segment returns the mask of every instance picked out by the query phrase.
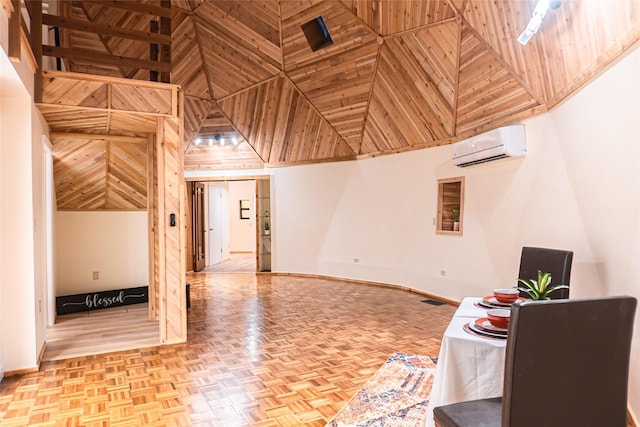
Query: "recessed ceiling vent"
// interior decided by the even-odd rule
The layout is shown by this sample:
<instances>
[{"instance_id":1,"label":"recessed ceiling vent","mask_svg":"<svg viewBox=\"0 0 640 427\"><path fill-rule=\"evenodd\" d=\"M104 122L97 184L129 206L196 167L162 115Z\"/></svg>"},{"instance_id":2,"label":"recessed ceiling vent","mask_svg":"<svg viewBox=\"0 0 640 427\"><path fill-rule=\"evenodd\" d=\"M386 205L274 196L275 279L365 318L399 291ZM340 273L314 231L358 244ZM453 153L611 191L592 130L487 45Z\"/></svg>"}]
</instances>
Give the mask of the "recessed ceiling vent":
<instances>
[{"instance_id":1,"label":"recessed ceiling vent","mask_svg":"<svg viewBox=\"0 0 640 427\"><path fill-rule=\"evenodd\" d=\"M302 25L301 27L311 48L314 52L322 48L325 48L333 43L332 39L322 17L318 15L318 17Z\"/></svg>"}]
</instances>

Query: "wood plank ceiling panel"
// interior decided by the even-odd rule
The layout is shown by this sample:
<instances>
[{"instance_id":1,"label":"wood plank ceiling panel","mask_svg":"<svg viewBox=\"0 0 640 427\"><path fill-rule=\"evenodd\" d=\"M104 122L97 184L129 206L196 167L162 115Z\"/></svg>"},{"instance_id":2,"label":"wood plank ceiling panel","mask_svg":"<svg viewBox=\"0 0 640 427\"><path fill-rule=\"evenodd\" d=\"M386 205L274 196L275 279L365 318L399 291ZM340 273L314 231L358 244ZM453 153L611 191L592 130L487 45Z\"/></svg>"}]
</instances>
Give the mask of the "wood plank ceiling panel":
<instances>
[{"instance_id":1,"label":"wood plank ceiling panel","mask_svg":"<svg viewBox=\"0 0 640 427\"><path fill-rule=\"evenodd\" d=\"M147 206L147 143L137 142L123 142L109 141L108 148L108 163L106 189L106 209L129 210L136 209L145 210Z\"/></svg>"},{"instance_id":2,"label":"wood plank ceiling panel","mask_svg":"<svg viewBox=\"0 0 640 427\"><path fill-rule=\"evenodd\" d=\"M470 27L474 29L482 38L516 73L520 78L535 94L537 99L543 103L549 99L550 91L545 78L545 68L548 61L540 61L539 58L544 58L545 54L538 34L525 46L520 45L516 40L527 24L535 3L506 1L501 0L489 2L480 0L470 0L467 4L464 15ZM549 19L555 20L555 11L550 11L545 21L542 32L546 32Z\"/></svg>"},{"instance_id":3,"label":"wood plank ceiling panel","mask_svg":"<svg viewBox=\"0 0 640 427\"><path fill-rule=\"evenodd\" d=\"M52 138L54 163L54 178L56 185L57 207L61 210L135 210L146 209L147 199L147 143L131 141L110 141L106 139L85 139L65 137L59 137L54 134Z\"/></svg>"},{"instance_id":4,"label":"wood plank ceiling panel","mask_svg":"<svg viewBox=\"0 0 640 427\"><path fill-rule=\"evenodd\" d=\"M298 88L350 146L353 152L358 152L362 134L362 125L374 76L376 58L379 46L376 42L376 35L340 3L327 1L310 8L301 13L283 21L283 48L286 73ZM321 15L333 40L331 45L313 52L309 45L300 26L314 19Z\"/></svg>"},{"instance_id":5,"label":"wood plank ceiling panel","mask_svg":"<svg viewBox=\"0 0 640 427\"><path fill-rule=\"evenodd\" d=\"M250 169L261 168L265 165L252 148L246 141L242 141L236 146L228 144L222 147L218 145L210 146L204 143L198 146L193 145L185 152L184 161L185 170L214 170L237 169Z\"/></svg>"},{"instance_id":6,"label":"wood plank ceiling panel","mask_svg":"<svg viewBox=\"0 0 640 427\"><path fill-rule=\"evenodd\" d=\"M219 99L280 74L282 57L280 46L278 11L278 3L274 0L249 0L240 2L206 2L195 11L198 30L203 48L205 62L207 67L214 98Z\"/></svg>"},{"instance_id":7,"label":"wood plank ceiling panel","mask_svg":"<svg viewBox=\"0 0 640 427\"><path fill-rule=\"evenodd\" d=\"M198 42L193 18L185 13L179 12L173 14L172 23L172 68L171 77L172 83L180 85L185 94L207 99L211 99L212 95L209 92L209 86L206 73Z\"/></svg>"},{"instance_id":8,"label":"wood plank ceiling panel","mask_svg":"<svg viewBox=\"0 0 640 427\"><path fill-rule=\"evenodd\" d=\"M310 8L300 12L294 16L283 20L282 25L283 47L285 70L289 72L318 62L336 54L341 54L376 40L377 36L370 28L365 25L350 11L341 3L337 0L326 0L321 3L317 4ZM320 16L322 17L334 43L332 43L313 52L300 26Z\"/></svg>"},{"instance_id":9,"label":"wood plank ceiling panel","mask_svg":"<svg viewBox=\"0 0 640 427\"><path fill-rule=\"evenodd\" d=\"M206 117L211 105L210 102L197 98L185 96L184 107L185 110L184 135L183 147L186 151L192 143L201 128L203 122Z\"/></svg>"},{"instance_id":10,"label":"wood plank ceiling panel","mask_svg":"<svg viewBox=\"0 0 640 427\"><path fill-rule=\"evenodd\" d=\"M57 206L57 210L93 210L104 209L106 205L106 170L107 142L103 140L93 140L63 139L59 140L53 139L53 159Z\"/></svg>"},{"instance_id":11,"label":"wood plank ceiling panel","mask_svg":"<svg viewBox=\"0 0 640 427\"><path fill-rule=\"evenodd\" d=\"M449 1L453 8L459 12L461 12L464 10L465 6L465 4L470 0L449 0Z\"/></svg>"},{"instance_id":12,"label":"wood plank ceiling panel","mask_svg":"<svg viewBox=\"0 0 640 427\"><path fill-rule=\"evenodd\" d=\"M446 0L408 0L404 1L392 0L341 0L358 17L378 34L386 36L403 32L446 20L455 17L455 12Z\"/></svg>"},{"instance_id":13,"label":"wood plank ceiling panel","mask_svg":"<svg viewBox=\"0 0 640 427\"><path fill-rule=\"evenodd\" d=\"M517 80L495 55L486 49L484 44L467 25L463 25L460 58L460 65L458 91L458 108L456 128L456 134L477 133L495 123L505 123L512 116L540 105L532 96Z\"/></svg>"},{"instance_id":14,"label":"wood plank ceiling panel","mask_svg":"<svg viewBox=\"0 0 640 427\"><path fill-rule=\"evenodd\" d=\"M108 132L109 113L106 111L88 111L83 108L63 108L53 105L39 105L38 107L52 130L61 131L74 132L104 133Z\"/></svg>"},{"instance_id":15,"label":"wood plank ceiling panel","mask_svg":"<svg viewBox=\"0 0 640 427\"><path fill-rule=\"evenodd\" d=\"M594 0L592 1L563 1L558 9L548 12L550 20L548 26L545 18L544 26L532 40L543 45L547 75L540 78L546 78L549 82L552 95L550 103L552 107L571 94L612 63L627 49L640 41L640 2L636 0L620 0L616 1Z\"/></svg>"},{"instance_id":16,"label":"wood plank ceiling panel","mask_svg":"<svg viewBox=\"0 0 640 427\"><path fill-rule=\"evenodd\" d=\"M121 133L126 131L133 132L139 135L142 134L155 132L157 124L157 117L143 114L118 112L114 111L109 114L109 126L108 131Z\"/></svg>"},{"instance_id":17,"label":"wood plank ceiling panel","mask_svg":"<svg viewBox=\"0 0 640 427\"><path fill-rule=\"evenodd\" d=\"M458 50L459 27L454 19L444 23L431 26L396 37L386 39L380 55L377 77L374 86L360 154L366 154L432 143L439 140L450 138L454 133L454 123L455 93Z\"/></svg>"},{"instance_id":18,"label":"wood plank ceiling panel","mask_svg":"<svg viewBox=\"0 0 640 427\"><path fill-rule=\"evenodd\" d=\"M282 0L280 2L280 11L281 19L285 20L323 2L327 0Z\"/></svg>"},{"instance_id":19,"label":"wood plank ceiling panel","mask_svg":"<svg viewBox=\"0 0 640 427\"><path fill-rule=\"evenodd\" d=\"M229 169L252 168L261 168L264 164L260 158L253 149L244 139L240 132L235 128L219 107L217 103L213 103L201 124L198 134L199 143L192 141L185 153L185 169L193 170L206 169ZM238 145L233 145L232 138L237 138ZM224 138L225 144L221 145L220 138Z\"/></svg>"},{"instance_id":20,"label":"wood plank ceiling panel","mask_svg":"<svg viewBox=\"0 0 640 427\"><path fill-rule=\"evenodd\" d=\"M312 107L287 79L280 77L221 101L220 106L224 113L231 118L233 124L252 144L254 149L265 163L293 163L325 159L339 159L354 158L354 153L344 141Z\"/></svg>"},{"instance_id":21,"label":"wood plank ceiling panel","mask_svg":"<svg viewBox=\"0 0 640 427\"><path fill-rule=\"evenodd\" d=\"M225 116L218 103L213 102L210 106L203 121L200 129L199 136L204 139L210 138L214 138L217 136L230 138L235 136L242 139L241 135L238 131L232 124L229 119Z\"/></svg>"},{"instance_id":22,"label":"wood plank ceiling panel","mask_svg":"<svg viewBox=\"0 0 640 427\"><path fill-rule=\"evenodd\" d=\"M84 108L77 108L67 107L63 108L53 105L39 105L38 107L53 132L85 132L91 134L105 134L116 131L118 135L142 136L155 130L157 120L155 116L133 113L101 111L88 110Z\"/></svg>"}]
</instances>

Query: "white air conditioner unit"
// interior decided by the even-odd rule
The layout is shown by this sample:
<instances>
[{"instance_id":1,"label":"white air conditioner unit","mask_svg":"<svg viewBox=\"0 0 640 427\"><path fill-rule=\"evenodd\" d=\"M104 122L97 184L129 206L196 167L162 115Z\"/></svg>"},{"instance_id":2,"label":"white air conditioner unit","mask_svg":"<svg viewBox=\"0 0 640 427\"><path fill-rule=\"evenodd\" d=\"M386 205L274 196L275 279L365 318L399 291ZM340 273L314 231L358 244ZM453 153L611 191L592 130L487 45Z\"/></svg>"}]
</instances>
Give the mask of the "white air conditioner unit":
<instances>
[{"instance_id":1,"label":"white air conditioner unit","mask_svg":"<svg viewBox=\"0 0 640 427\"><path fill-rule=\"evenodd\" d=\"M452 144L452 154L453 162L456 166L465 167L509 157L521 157L526 155L525 129L523 124L518 124L499 128L471 138Z\"/></svg>"}]
</instances>

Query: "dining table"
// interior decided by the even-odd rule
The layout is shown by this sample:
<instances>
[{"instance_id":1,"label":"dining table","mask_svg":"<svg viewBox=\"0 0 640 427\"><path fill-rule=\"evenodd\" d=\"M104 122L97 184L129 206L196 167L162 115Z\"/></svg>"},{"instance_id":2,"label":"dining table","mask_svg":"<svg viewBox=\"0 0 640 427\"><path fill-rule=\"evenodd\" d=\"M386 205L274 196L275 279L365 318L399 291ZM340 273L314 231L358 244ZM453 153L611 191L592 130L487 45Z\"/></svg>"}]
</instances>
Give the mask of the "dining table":
<instances>
[{"instance_id":1,"label":"dining table","mask_svg":"<svg viewBox=\"0 0 640 427\"><path fill-rule=\"evenodd\" d=\"M485 318L488 308L480 305L484 299L479 297L466 297L461 302L443 335L432 387L425 426L434 427L433 408L448 404L472 400L502 396L503 390L504 366L506 343L506 337L492 337L475 333L468 327L479 319Z\"/></svg>"}]
</instances>

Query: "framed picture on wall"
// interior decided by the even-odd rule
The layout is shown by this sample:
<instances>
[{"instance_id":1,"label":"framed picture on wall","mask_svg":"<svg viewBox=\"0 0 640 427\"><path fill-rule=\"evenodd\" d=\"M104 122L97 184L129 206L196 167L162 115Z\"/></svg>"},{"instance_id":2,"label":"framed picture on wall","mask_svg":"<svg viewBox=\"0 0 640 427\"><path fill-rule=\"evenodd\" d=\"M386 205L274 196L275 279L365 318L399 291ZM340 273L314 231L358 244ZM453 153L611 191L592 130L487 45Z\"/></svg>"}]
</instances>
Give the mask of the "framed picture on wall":
<instances>
[{"instance_id":1,"label":"framed picture on wall","mask_svg":"<svg viewBox=\"0 0 640 427\"><path fill-rule=\"evenodd\" d=\"M240 219L250 219L250 200L246 199L238 201L240 202Z\"/></svg>"}]
</instances>

